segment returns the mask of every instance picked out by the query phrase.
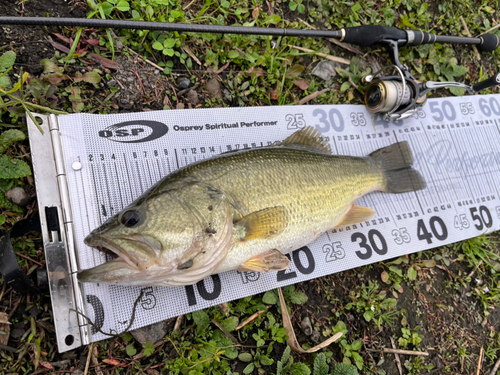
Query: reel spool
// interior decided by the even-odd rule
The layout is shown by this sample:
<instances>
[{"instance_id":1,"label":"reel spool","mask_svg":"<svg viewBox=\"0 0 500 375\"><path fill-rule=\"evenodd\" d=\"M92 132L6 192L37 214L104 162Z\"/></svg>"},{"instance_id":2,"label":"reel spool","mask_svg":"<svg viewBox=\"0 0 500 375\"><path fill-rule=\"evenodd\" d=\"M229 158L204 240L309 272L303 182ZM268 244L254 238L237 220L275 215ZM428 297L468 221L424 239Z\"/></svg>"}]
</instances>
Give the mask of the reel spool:
<instances>
[{"instance_id":1,"label":"reel spool","mask_svg":"<svg viewBox=\"0 0 500 375\"><path fill-rule=\"evenodd\" d=\"M394 64L383 68L374 75L369 75L361 79L364 84L368 84L364 94L364 102L369 112L375 114L384 114L384 120L391 121L407 118L417 112L417 108L423 105L426 100L426 95L421 93L420 83L412 78L406 78L400 68ZM400 74L397 76L387 76L375 77L382 71L392 66Z\"/></svg>"}]
</instances>

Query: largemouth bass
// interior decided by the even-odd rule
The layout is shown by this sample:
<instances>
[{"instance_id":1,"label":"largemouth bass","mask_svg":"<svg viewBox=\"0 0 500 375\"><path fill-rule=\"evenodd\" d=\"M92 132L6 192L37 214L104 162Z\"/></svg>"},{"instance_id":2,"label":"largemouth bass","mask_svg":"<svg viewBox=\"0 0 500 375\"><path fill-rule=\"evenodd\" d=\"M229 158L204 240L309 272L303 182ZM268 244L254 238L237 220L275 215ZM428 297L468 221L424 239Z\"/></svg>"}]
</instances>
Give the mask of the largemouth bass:
<instances>
[{"instance_id":1,"label":"largemouth bass","mask_svg":"<svg viewBox=\"0 0 500 375\"><path fill-rule=\"evenodd\" d=\"M372 209L355 205L355 201L362 196L373 191L401 193L424 189L426 185L420 173L411 167L413 160L412 153L407 142L396 143L373 152L365 157L332 155L329 144L321 140L321 134L311 126L293 134L276 146L231 152L184 167L165 177L130 205L89 234L84 241L87 245L115 253L116 259L78 273L80 282L95 282L134 286L177 286L194 284L210 275L230 270L267 272L288 269L289 261L285 254L313 242L326 231L368 220L376 214Z\"/></svg>"}]
</instances>

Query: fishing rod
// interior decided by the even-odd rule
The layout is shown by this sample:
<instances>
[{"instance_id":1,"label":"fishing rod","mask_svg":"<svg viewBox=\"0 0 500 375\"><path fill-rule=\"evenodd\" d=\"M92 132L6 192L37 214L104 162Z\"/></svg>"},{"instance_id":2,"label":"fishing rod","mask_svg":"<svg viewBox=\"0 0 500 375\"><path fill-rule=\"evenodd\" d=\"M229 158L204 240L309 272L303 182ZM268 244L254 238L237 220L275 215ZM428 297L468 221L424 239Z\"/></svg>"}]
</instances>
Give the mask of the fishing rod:
<instances>
[{"instance_id":1,"label":"fishing rod","mask_svg":"<svg viewBox=\"0 0 500 375\"><path fill-rule=\"evenodd\" d=\"M476 38L438 35L416 30L402 30L397 28L375 25L368 25L353 27L348 27L332 31L253 27L186 24L174 23L73 18L35 17L0 17L0 25L51 26L65 26L97 28L130 29L206 33L252 35L260 35L280 37L325 38L333 38L343 42L366 47L382 44L387 46L392 52L393 65L386 66L374 74L368 75L362 78L362 82L367 85L364 94L364 101L369 112L383 115L384 120L391 121L403 119L414 115L426 102L428 93L433 90L448 87L463 88L472 94L500 84L500 72L493 76L472 86L456 82L436 82L432 81L420 82L411 74L407 66L402 64L399 60L399 46L416 46L424 44L444 43L477 45L478 49L484 52L490 52L498 48L500 44L500 38L494 34L483 34ZM391 67L397 74L386 76L380 75Z\"/></svg>"}]
</instances>

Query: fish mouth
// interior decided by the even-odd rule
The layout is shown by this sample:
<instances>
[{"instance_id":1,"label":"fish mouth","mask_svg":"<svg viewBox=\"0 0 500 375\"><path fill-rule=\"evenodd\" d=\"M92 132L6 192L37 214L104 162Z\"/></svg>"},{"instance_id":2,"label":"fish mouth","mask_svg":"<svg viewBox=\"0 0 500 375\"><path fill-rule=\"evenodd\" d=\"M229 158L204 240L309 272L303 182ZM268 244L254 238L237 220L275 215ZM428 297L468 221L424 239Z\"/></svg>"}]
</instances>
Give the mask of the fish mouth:
<instances>
[{"instance_id":1,"label":"fish mouth","mask_svg":"<svg viewBox=\"0 0 500 375\"><path fill-rule=\"evenodd\" d=\"M114 241L98 235L91 234L85 238L84 242L87 246L95 248L108 254L115 258L115 259L107 263L113 262L118 260L124 262L125 262L133 268L138 269L137 264L128 256L126 251Z\"/></svg>"},{"instance_id":2,"label":"fish mouth","mask_svg":"<svg viewBox=\"0 0 500 375\"><path fill-rule=\"evenodd\" d=\"M156 268L157 251L155 248L156 245L154 241L143 236L124 236L119 239L114 240L95 234L91 234L85 238L84 243L89 246L97 249L111 255L114 259L100 265L79 272L77 276L79 281L83 283L104 283L126 285L136 285L140 280L141 286L151 273L151 268ZM133 242L138 251L126 251L118 242L124 240L129 242Z\"/></svg>"}]
</instances>

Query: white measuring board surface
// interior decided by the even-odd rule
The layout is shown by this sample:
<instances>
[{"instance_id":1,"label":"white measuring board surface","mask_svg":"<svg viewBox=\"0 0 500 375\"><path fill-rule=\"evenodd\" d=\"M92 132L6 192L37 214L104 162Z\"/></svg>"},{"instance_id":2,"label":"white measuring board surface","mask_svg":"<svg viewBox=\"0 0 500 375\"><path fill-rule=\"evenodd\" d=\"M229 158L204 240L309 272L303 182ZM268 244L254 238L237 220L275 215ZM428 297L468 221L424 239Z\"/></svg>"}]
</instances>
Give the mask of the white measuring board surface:
<instances>
[{"instance_id":1,"label":"white measuring board surface","mask_svg":"<svg viewBox=\"0 0 500 375\"><path fill-rule=\"evenodd\" d=\"M334 154L364 156L377 149L402 140L408 140L415 157L414 167L421 172L428 184L425 190L397 195L374 192L360 199L355 203L374 209L377 214L372 220L324 234L315 242L290 254L292 261L289 270L265 274L232 271L210 277L191 287L126 287L102 284L77 284L74 289L83 302L83 311L103 332L119 333L129 325L134 303L143 289L144 294L137 307L133 329L183 314L272 289L473 237L500 228L500 95L430 99L418 115L397 123L387 123L358 105L322 105L175 110L105 115L75 114L58 117L72 215L75 246L80 269L90 268L111 259L102 252L84 245L83 240L91 231L126 206L163 177L183 166L230 150L262 147L284 139L304 126L314 125L329 142ZM81 328L89 334L82 342L94 342L107 338L89 325Z\"/></svg>"}]
</instances>

